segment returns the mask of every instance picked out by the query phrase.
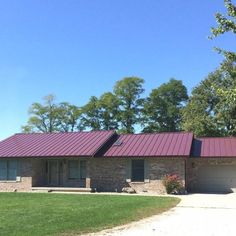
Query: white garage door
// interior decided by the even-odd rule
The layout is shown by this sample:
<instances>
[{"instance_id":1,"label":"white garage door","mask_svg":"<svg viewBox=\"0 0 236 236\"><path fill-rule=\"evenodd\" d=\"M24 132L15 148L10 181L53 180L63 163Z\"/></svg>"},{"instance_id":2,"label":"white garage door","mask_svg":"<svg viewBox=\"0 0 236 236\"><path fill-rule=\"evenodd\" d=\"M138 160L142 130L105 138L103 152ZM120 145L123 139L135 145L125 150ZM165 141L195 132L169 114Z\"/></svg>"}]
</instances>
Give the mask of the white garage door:
<instances>
[{"instance_id":1,"label":"white garage door","mask_svg":"<svg viewBox=\"0 0 236 236\"><path fill-rule=\"evenodd\" d=\"M199 167L198 173L197 180L196 184L194 188L196 192L236 192L236 166L218 165L216 166L212 165L210 166L204 166L200 168Z\"/></svg>"}]
</instances>

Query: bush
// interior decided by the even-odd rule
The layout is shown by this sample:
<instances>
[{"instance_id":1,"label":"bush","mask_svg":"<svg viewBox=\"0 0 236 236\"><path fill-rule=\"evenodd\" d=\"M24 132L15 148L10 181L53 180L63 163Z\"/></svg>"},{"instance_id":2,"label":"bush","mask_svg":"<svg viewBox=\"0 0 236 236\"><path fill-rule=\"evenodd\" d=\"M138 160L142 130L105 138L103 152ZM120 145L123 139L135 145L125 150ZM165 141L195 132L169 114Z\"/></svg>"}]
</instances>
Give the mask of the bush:
<instances>
[{"instance_id":1,"label":"bush","mask_svg":"<svg viewBox=\"0 0 236 236\"><path fill-rule=\"evenodd\" d=\"M179 175L173 174L168 174L163 177L162 182L166 189L166 192L169 194L177 193L177 194L181 192L183 190L183 186L181 181L178 176Z\"/></svg>"}]
</instances>

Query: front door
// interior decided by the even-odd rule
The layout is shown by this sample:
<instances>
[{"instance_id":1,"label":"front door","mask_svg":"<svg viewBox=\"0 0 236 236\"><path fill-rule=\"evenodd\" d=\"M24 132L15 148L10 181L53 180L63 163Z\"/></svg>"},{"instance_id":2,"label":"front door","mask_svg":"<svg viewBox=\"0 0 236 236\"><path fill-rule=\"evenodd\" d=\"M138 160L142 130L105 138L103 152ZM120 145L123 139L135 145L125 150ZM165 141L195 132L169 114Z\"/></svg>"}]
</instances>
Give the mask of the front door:
<instances>
[{"instance_id":1,"label":"front door","mask_svg":"<svg viewBox=\"0 0 236 236\"><path fill-rule=\"evenodd\" d=\"M49 160L47 161L48 177L48 185L53 186L59 186L63 185L63 162L58 160Z\"/></svg>"}]
</instances>

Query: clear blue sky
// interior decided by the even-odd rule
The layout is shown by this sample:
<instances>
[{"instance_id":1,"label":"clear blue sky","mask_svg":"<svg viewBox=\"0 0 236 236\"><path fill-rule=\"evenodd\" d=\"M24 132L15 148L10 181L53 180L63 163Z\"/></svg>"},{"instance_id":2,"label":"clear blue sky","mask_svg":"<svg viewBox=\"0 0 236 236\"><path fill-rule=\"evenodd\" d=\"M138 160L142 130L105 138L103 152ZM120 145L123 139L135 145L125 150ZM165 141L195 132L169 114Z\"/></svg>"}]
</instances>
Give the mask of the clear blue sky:
<instances>
[{"instance_id":1,"label":"clear blue sky","mask_svg":"<svg viewBox=\"0 0 236 236\"><path fill-rule=\"evenodd\" d=\"M91 95L100 95L104 92L112 90L114 83L121 78L134 75L141 77L145 80L146 95L154 88L167 81L172 77L183 80L189 91L218 66L222 58L212 50L213 46L219 46L232 49L235 45L235 38L226 35L213 41L207 39L211 26L215 25L214 13L218 11L225 12L223 0L205 1L194 0L188 1L166 0L120 0L116 1L106 0L34 0L12 0L10 1L0 1L0 106L1 113L0 120L0 140L10 135L20 131L20 126L26 123L28 116L27 112L29 107L33 102L40 101L42 97L50 93L55 94L58 102L66 101L79 105L85 104Z\"/></svg>"}]
</instances>

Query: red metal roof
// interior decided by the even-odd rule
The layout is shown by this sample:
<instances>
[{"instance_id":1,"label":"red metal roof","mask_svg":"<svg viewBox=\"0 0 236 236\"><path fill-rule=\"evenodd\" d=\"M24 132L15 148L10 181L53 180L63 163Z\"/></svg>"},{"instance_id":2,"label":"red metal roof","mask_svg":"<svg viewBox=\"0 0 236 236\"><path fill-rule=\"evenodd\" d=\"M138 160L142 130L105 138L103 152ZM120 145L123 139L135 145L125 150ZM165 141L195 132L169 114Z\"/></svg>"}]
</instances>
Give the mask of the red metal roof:
<instances>
[{"instance_id":1,"label":"red metal roof","mask_svg":"<svg viewBox=\"0 0 236 236\"><path fill-rule=\"evenodd\" d=\"M234 137L223 137L219 138L195 138L192 147L192 156L195 157L236 157L236 138Z\"/></svg>"},{"instance_id":2,"label":"red metal roof","mask_svg":"<svg viewBox=\"0 0 236 236\"><path fill-rule=\"evenodd\" d=\"M71 156L93 156L115 135L115 131L94 131L92 132L85 132L63 133L43 133L21 134L16 134L0 142L0 157L44 157Z\"/></svg>"},{"instance_id":3,"label":"red metal roof","mask_svg":"<svg viewBox=\"0 0 236 236\"><path fill-rule=\"evenodd\" d=\"M174 133L164 133L142 134L128 134L120 135L118 139L104 155L104 156L109 157L166 157L164 156L174 157L181 156L181 157L190 155L191 148L193 137L193 133L187 132L176 132Z\"/></svg>"}]
</instances>

